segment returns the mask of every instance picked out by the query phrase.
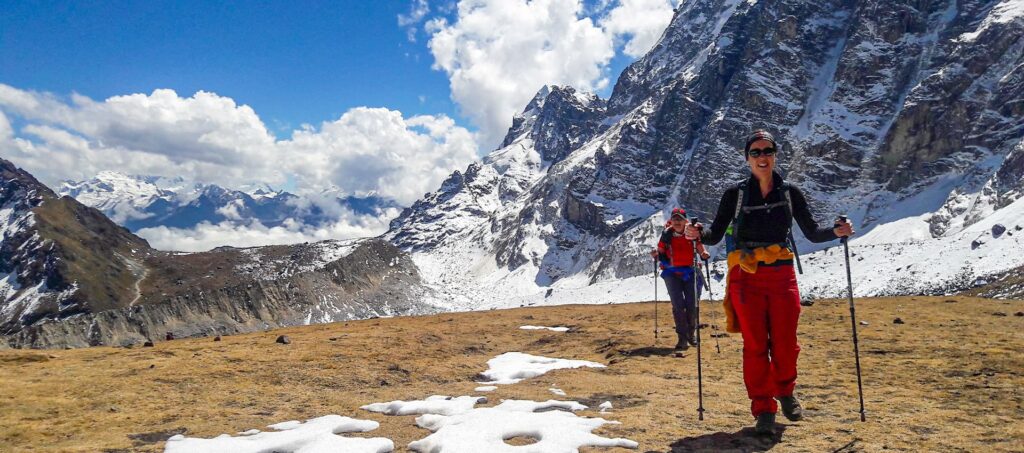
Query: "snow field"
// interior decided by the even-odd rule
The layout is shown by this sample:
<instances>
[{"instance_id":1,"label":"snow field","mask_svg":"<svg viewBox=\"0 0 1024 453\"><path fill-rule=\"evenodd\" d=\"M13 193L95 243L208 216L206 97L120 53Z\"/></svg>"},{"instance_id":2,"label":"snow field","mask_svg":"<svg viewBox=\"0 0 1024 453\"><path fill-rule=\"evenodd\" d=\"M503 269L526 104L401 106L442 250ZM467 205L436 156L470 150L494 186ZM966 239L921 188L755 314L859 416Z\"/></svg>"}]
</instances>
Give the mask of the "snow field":
<instances>
[{"instance_id":1,"label":"snow field","mask_svg":"<svg viewBox=\"0 0 1024 453\"><path fill-rule=\"evenodd\" d=\"M576 452L582 446L638 448L637 442L620 438L611 439L592 434L593 430L610 423L619 423L598 418L579 417L572 412L588 409L585 405L572 401L546 401L506 400L494 407L475 408L488 401L486 397L433 395L423 400L405 401L399 400L362 406L363 410L391 415L420 415L416 420L417 426L434 432L426 438L410 443L409 448L414 451L435 453L456 452L514 452L523 450L504 441L518 436L537 441L530 445L530 450L555 453ZM177 435L168 439L164 453L211 453L222 452L255 453L272 452L295 453L322 453L342 451L357 453L384 453L394 451L393 441L383 438L346 438L339 434L349 432L367 432L379 428L378 422L353 419L336 415L328 415L303 422L291 421L270 425L276 432L245 431L234 437L226 434L210 439L193 438ZM511 384L558 369L587 367L604 368L602 364L587 361L550 358L509 351L488 361L489 368L483 375L498 384ZM476 391L494 391L495 385L477 387ZM566 392L552 386L551 392L564 397ZM611 408L611 403L605 402L600 407L602 414Z\"/></svg>"},{"instance_id":2,"label":"snow field","mask_svg":"<svg viewBox=\"0 0 1024 453\"><path fill-rule=\"evenodd\" d=\"M1024 265L1024 232L1016 228L1024 225L1024 197L962 230L945 237L916 240L911 237L926 227L925 221L909 218L879 226L861 238L856 236L849 242L854 297L869 297L914 294L943 294L959 292L962 288L982 284L994 275ZM805 274L798 277L801 294L811 297L846 297L845 259L842 245L803 256ZM998 223L1007 229L1001 234L994 234L993 228ZM884 241L885 237L896 237L892 242Z\"/></svg>"},{"instance_id":3,"label":"snow field","mask_svg":"<svg viewBox=\"0 0 1024 453\"><path fill-rule=\"evenodd\" d=\"M572 401L551 400L543 402L520 400L505 400L493 407L476 408L477 403L486 403L487 398L467 396L455 397L435 395L419 401L396 401L366 405L363 409L394 415L423 414L416 418L416 426L433 431L431 435L409 444L410 450L424 453L489 452L497 453L523 451L524 446L511 446L506 440L519 437L536 441L528 445L529 451L560 453L576 452L583 446L638 448L637 442L620 438L610 439L593 434L593 430L606 424L617 422L596 418L579 417L572 412L588 409L585 405ZM481 374L499 384L513 384L527 378L539 376L556 369L587 367L603 368L604 365L593 362L542 357L516 352L507 352L488 361L489 369ZM566 392L552 386L548 391L564 397ZM494 391L495 385L477 387L476 391ZM602 414L611 408L611 403L605 402L600 406Z\"/></svg>"}]
</instances>

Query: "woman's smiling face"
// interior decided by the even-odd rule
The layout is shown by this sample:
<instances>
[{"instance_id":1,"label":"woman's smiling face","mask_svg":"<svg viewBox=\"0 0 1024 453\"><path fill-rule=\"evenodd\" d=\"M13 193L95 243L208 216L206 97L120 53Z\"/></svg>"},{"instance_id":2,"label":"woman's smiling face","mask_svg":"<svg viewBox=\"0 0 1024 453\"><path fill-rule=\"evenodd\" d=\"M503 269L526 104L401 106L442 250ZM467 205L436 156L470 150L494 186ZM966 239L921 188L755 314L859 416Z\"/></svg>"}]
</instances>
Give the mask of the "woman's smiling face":
<instances>
[{"instance_id":1,"label":"woman's smiling face","mask_svg":"<svg viewBox=\"0 0 1024 453\"><path fill-rule=\"evenodd\" d=\"M753 157L749 152L747 156L747 161L751 168L751 172L760 179L767 177L770 178L775 165L776 156L774 152L770 154L762 154L757 157ZM749 148L750 151L756 151L761 152L770 149L774 151L774 145L769 140L756 140Z\"/></svg>"}]
</instances>

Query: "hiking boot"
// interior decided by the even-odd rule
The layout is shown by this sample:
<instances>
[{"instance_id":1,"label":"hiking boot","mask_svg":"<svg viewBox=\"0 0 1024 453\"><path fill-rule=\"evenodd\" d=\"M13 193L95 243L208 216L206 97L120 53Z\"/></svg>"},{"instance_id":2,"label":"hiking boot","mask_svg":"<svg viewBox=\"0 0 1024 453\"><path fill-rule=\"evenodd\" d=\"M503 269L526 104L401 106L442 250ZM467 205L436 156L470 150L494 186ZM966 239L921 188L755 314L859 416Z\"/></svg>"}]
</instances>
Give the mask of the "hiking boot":
<instances>
[{"instance_id":1,"label":"hiking boot","mask_svg":"<svg viewBox=\"0 0 1024 453\"><path fill-rule=\"evenodd\" d=\"M676 352L680 352L685 351L689 349L689 345L685 338L681 337L680 337L677 343L674 348L675 353Z\"/></svg>"},{"instance_id":2,"label":"hiking boot","mask_svg":"<svg viewBox=\"0 0 1024 453\"><path fill-rule=\"evenodd\" d=\"M760 435L774 435L774 428L776 417L776 413L762 413L757 416L756 423L754 429L755 432Z\"/></svg>"},{"instance_id":3,"label":"hiking boot","mask_svg":"<svg viewBox=\"0 0 1024 453\"><path fill-rule=\"evenodd\" d=\"M802 407L798 399L793 395L789 396L776 397L780 404L783 415L790 421L798 421L802 419Z\"/></svg>"}]
</instances>

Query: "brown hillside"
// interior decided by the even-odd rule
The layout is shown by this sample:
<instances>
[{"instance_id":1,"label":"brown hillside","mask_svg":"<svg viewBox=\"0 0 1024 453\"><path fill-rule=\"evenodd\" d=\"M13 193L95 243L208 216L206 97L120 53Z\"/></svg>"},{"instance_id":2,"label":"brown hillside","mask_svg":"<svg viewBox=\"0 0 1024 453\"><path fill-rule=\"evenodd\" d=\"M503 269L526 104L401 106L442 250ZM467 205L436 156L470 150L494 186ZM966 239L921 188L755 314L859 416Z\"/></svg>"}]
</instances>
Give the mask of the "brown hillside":
<instances>
[{"instance_id":1,"label":"brown hillside","mask_svg":"<svg viewBox=\"0 0 1024 453\"><path fill-rule=\"evenodd\" d=\"M1024 443L1024 315L1024 302L955 297L859 299L858 318L869 324L860 328L868 422L860 423L846 301L824 300L804 309L801 328L801 375L797 390L806 407L806 420L796 423L782 422L774 439L752 437L746 428L752 424L740 374L741 340L735 335L720 339L721 354L704 331L705 421L697 421L695 351L682 358L667 356L670 332L667 304L661 303L662 340L652 348L652 304L546 307L326 324L227 337L218 343L209 338L159 342L155 348L96 348L62 351L0 351L0 444L9 452L162 451L164 439L177 432L206 437L264 427L271 423L336 414L381 421L381 428L366 435L393 438L398 452L429 433L414 426L412 416L390 417L359 410L360 405L397 399L418 399L434 394L473 395L474 375L486 369L485 361L502 352L519 351L555 357L592 360L610 365L606 370L561 370L489 393L490 405L504 398L544 400L556 397L547 390L553 384L592 408L608 399L615 407L605 418L623 422L597 430L600 435L626 437L640 442L639 452L730 451L1023 451ZM572 326L569 333L518 330L523 324ZM718 304L704 304L705 320L722 322ZM279 334L289 334L292 345L274 344ZM594 409L580 415L597 416ZM906 324L892 324L897 316Z\"/></svg>"}]
</instances>

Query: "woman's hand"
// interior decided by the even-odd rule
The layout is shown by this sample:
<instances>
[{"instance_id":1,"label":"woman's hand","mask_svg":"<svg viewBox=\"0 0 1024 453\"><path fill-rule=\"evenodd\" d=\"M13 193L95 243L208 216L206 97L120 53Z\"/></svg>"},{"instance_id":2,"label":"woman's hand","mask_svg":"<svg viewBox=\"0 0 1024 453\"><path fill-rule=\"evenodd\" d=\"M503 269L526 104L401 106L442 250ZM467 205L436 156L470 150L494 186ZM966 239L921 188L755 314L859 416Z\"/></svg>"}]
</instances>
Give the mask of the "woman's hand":
<instances>
[{"instance_id":1,"label":"woman's hand","mask_svg":"<svg viewBox=\"0 0 1024 453\"><path fill-rule=\"evenodd\" d=\"M685 238L691 241L698 240L700 239L700 232L703 226L700 222L693 224L687 224L685 228L684 233Z\"/></svg>"},{"instance_id":2,"label":"woman's hand","mask_svg":"<svg viewBox=\"0 0 1024 453\"><path fill-rule=\"evenodd\" d=\"M710 258L710 254L706 251L701 253L701 258L706 261L707 260Z\"/></svg>"},{"instance_id":3,"label":"woman's hand","mask_svg":"<svg viewBox=\"0 0 1024 453\"><path fill-rule=\"evenodd\" d=\"M658 250L656 249L652 249L650 252L651 257L656 259L658 256Z\"/></svg>"},{"instance_id":4,"label":"woman's hand","mask_svg":"<svg viewBox=\"0 0 1024 453\"><path fill-rule=\"evenodd\" d=\"M836 219L834 224L835 226L833 230L836 236L841 238L846 237L852 236L855 232L852 225L848 220L844 220Z\"/></svg>"}]
</instances>

